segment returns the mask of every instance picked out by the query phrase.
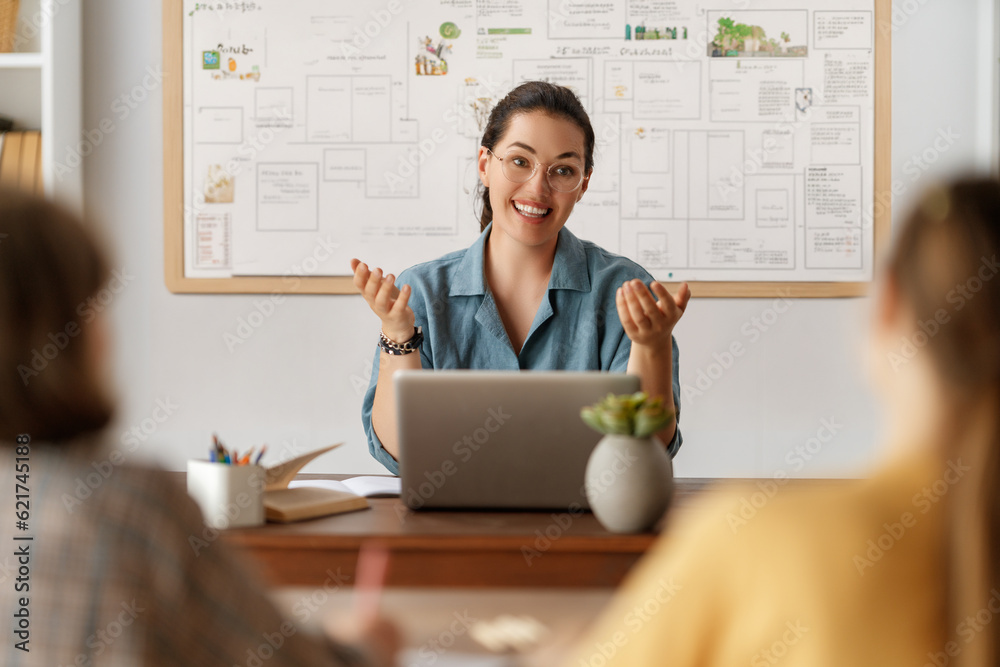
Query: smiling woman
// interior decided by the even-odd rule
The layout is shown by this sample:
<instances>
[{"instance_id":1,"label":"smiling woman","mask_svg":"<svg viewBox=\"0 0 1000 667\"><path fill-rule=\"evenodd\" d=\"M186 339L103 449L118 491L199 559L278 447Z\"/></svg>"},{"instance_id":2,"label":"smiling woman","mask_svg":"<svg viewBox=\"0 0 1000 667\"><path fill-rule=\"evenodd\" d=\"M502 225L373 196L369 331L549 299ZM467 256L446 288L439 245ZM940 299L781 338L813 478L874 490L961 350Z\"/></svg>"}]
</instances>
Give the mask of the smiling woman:
<instances>
[{"instance_id":1,"label":"smiling woman","mask_svg":"<svg viewBox=\"0 0 1000 667\"><path fill-rule=\"evenodd\" d=\"M594 132L587 113L574 93L565 87L543 82L527 82L513 89L492 111L478 151L478 168L482 189L481 235L471 247L405 270L398 278L353 259L354 282L383 325L362 416L372 455L396 474L398 450L392 375L400 369L599 370L637 374L646 393L664 396L665 404L679 415L678 352L672 333L691 296L686 284L673 296L636 263L578 238L565 227L576 203L585 195L594 167ZM673 455L682 442L675 418L659 433Z\"/></svg>"}]
</instances>

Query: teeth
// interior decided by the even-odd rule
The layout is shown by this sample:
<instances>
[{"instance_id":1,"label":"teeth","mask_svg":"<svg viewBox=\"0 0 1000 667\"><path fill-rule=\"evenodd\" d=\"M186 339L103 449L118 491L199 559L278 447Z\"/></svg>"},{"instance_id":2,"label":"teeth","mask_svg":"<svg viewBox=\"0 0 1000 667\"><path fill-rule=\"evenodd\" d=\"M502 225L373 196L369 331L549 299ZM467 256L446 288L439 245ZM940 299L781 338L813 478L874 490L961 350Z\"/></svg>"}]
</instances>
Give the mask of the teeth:
<instances>
[{"instance_id":1,"label":"teeth","mask_svg":"<svg viewBox=\"0 0 1000 667\"><path fill-rule=\"evenodd\" d=\"M549 209L545 209L537 208L530 206L520 204L516 202L514 204L516 209L523 213L533 216L541 217L547 214Z\"/></svg>"}]
</instances>

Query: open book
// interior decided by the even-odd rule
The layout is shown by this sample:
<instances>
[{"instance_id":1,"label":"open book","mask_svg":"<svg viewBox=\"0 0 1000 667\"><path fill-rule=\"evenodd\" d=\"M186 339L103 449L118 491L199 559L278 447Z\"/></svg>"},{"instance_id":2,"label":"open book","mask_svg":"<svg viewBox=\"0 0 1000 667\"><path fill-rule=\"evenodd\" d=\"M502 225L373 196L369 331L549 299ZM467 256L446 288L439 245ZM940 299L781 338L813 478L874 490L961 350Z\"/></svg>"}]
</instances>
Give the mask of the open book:
<instances>
[{"instance_id":1,"label":"open book","mask_svg":"<svg viewBox=\"0 0 1000 667\"><path fill-rule=\"evenodd\" d=\"M290 485L296 474L308 463L320 455L340 446L341 442L303 455L265 469L264 509L267 521L288 522L309 519L317 517L368 508L369 504L363 496L346 489L308 487L297 484Z\"/></svg>"},{"instance_id":2,"label":"open book","mask_svg":"<svg viewBox=\"0 0 1000 667\"><path fill-rule=\"evenodd\" d=\"M400 478L387 476L358 476L341 480L317 479L309 479L292 481L287 487L292 488L314 487L335 490L350 493L369 498L399 497L401 492L401 483Z\"/></svg>"}]
</instances>

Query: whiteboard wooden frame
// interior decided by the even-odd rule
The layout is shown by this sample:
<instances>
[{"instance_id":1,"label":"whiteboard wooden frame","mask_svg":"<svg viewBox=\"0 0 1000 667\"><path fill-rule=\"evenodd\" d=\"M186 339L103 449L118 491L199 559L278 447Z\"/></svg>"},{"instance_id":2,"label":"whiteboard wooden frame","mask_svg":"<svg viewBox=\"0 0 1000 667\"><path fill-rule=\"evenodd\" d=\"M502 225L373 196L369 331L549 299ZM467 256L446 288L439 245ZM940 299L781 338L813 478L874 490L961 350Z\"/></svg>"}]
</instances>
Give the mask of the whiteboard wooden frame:
<instances>
[{"instance_id":1,"label":"whiteboard wooden frame","mask_svg":"<svg viewBox=\"0 0 1000 667\"><path fill-rule=\"evenodd\" d=\"M183 0L163 0L164 208L164 270L166 287L173 293L253 293L350 294L357 293L350 276L321 277L249 276L213 279L189 278L184 276L183 105ZM874 142L874 201L884 200L874 215L873 269L877 270L880 264L880 252L889 241L891 218L891 92L891 31L878 29L891 23L891 0L875 0L874 31L875 57ZM749 282L691 281L690 286L694 297L855 297L868 295L871 282ZM672 291L679 283L663 282Z\"/></svg>"}]
</instances>

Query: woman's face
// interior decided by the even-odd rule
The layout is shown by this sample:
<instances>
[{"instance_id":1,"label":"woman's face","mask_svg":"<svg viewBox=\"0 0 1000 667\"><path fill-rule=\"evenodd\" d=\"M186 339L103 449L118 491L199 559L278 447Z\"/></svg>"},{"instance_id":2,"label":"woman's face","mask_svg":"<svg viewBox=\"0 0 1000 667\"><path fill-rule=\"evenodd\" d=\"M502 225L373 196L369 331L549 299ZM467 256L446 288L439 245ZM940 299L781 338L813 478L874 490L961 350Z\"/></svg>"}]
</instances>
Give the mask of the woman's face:
<instances>
[{"instance_id":1,"label":"woman's face","mask_svg":"<svg viewBox=\"0 0 1000 667\"><path fill-rule=\"evenodd\" d=\"M572 120L538 111L513 115L505 133L497 143L491 155L484 146L479 149L479 176L484 185L488 187L493 214L494 231L499 231L519 243L529 246L540 246L555 241L559 231L565 224L576 203L587 189L589 173L573 191L566 192L553 188L545 172L550 166L553 178L558 174L566 179L574 168L579 175L584 174L585 156L584 133ZM512 163L507 168L517 167L529 173L536 162L540 163L529 180L521 183L513 182L506 177L499 157Z\"/></svg>"}]
</instances>

